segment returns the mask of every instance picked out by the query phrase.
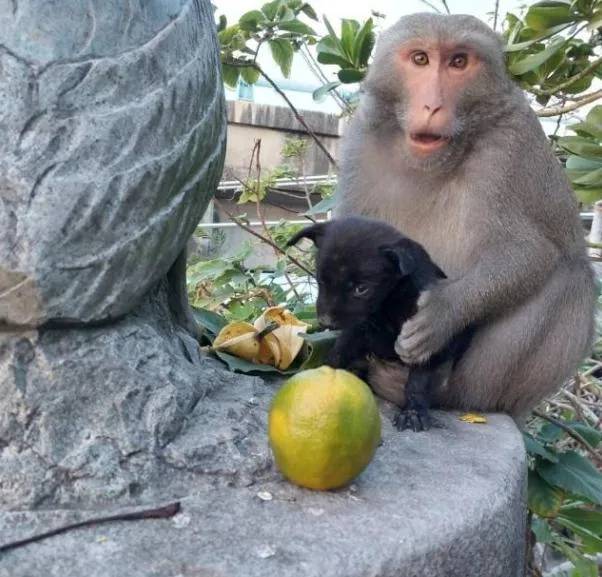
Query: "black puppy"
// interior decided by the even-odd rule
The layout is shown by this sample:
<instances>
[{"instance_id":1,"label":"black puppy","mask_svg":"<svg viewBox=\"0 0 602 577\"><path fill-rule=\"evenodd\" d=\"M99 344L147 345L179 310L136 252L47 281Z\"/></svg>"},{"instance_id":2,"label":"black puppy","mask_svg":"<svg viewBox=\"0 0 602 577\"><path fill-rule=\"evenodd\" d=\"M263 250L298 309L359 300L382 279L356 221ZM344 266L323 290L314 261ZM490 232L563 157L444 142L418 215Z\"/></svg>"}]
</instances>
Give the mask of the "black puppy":
<instances>
[{"instance_id":1,"label":"black puppy","mask_svg":"<svg viewBox=\"0 0 602 577\"><path fill-rule=\"evenodd\" d=\"M408 370L395 351L395 343L403 323L415 314L419 293L446 277L421 245L405 237L394 228L382 222L362 217L347 217L316 224L301 230L289 240L288 245L294 245L303 237L313 241L317 248L317 278L319 290L317 303L318 319L322 326L342 330L326 362L333 367L348 369L367 381L375 391L399 389L400 394L385 397L405 406L394 422L399 429L425 430L430 426L428 410L432 393L447 380L452 368L467 348L473 331L468 327L443 349L424 364L410 366L405 391L398 379L399 374ZM386 384L373 382L375 363L389 368L380 371L380 375L395 381ZM391 370L391 366L402 370Z\"/></svg>"}]
</instances>

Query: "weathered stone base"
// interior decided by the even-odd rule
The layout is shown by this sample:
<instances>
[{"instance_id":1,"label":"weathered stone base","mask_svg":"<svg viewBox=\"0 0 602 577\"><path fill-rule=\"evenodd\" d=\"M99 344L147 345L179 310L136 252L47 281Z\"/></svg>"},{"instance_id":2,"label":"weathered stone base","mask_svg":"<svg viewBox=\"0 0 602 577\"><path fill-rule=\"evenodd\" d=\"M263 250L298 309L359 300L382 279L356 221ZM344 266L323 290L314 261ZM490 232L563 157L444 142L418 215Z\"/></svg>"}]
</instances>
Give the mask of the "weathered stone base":
<instances>
[{"instance_id":1,"label":"weathered stone base","mask_svg":"<svg viewBox=\"0 0 602 577\"><path fill-rule=\"evenodd\" d=\"M426 433L398 432L390 425L391 408L383 403L383 442L373 462L348 490L320 493L296 488L283 480L272 464L266 437L268 404L279 383L228 373L217 361L200 357L197 343L173 324L166 311L163 286L134 313L111 327L1 334L0 352L0 509L0 544L72 522L142 504L152 506L182 498L182 512L172 519L119 522L77 530L0 555L0 577L207 577L312 576L519 577L523 572L525 457L521 438L511 418L491 414L488 425L471 425L458 421L454 413L435 413L440 426Z\"/></svg>"},{"instance_id":2,"label":"weathered stone base","mask_svg":"<svg viewBox=\"0 0 602 577\"><path fill-rule=\"evenodd\" d=\"M224 371L218 361L201 357L197 343L171 321L162 286L136 311L111 327L51 330L0 334L0 508L8 509L99 506L104 503L121 504L185 495L193 489L223 484L246 485L270 466L264 435L269 392L259 378L240 376Z\"/></svg>"}]
</instances>

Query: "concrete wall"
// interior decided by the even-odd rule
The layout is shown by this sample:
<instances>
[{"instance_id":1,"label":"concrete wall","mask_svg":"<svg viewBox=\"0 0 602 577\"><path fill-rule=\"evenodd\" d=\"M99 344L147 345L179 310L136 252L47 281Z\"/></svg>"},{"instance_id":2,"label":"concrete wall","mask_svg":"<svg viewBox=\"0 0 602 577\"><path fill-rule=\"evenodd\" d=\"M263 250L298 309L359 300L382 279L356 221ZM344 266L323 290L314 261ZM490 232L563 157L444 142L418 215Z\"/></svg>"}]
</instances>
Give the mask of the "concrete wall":
<instances>
[{"instance_id":1,"label":"concrete wall","mask_svg":"<svg viewBox=\"0 0 602 577\"><path fill-rule=\"evenodd\" d=\"M306 139L311 143L303 160L304 176L328 175L333 172L328 160L309 136L288 107L265 105L244 101L228 101L227 105L228 131L225 167L222 181L245 180L248 176L249 163L256 140L261 139L260 163L263 175L285 162L281 156L281 151L287 139L293 137ZM274 252L270 247L261 245L255 237L236 226L226 226L220 229L220 242L217 246L207 239L191 243L191 250L198 258L214 258L221 256L229 256L238 252L245 241L250 240L256 244L258 250L247 262L247 266L270 265L275 263ZM338 116L314 111L300 111L308 124L336 159L343 122ZM307 208L304 198L294 198L289 194L274 192L269 194L262 206L263 217L268 221L293 220L303 219L297 213L304 212ZM217 196L228 211L234 214L246 214L256 230L261 231L254 202L241 205L236 204L235 190L227 191L221 190ZM230 218L212 203L203 220L207 223L230 223ZM319 197L313 197L313 203L319 202Z\"/></svg>"},{"instance_id":2,"label":"concrete wall","mask_svg":"<svg viewBox=\"0 0 602 577\"><path fill-rule=\"evenodd\" d=\"M227 103L228 127L228 139L224 175L225 181L235 176L242 179L247 176L250 157L256 140L261 138L261 165L263 170L271 170L282 163L281 150L287 138L296 137L309 139L305 130L288 107L267 106L244 101L231 101ZM306 122L316 134L335 158L338 154L338 146L343 122L335 115L312 111L300 111ZM306 175L328 174L331 170L328 160L312 140L305 161Z\"/></svg>"}]
</instances>

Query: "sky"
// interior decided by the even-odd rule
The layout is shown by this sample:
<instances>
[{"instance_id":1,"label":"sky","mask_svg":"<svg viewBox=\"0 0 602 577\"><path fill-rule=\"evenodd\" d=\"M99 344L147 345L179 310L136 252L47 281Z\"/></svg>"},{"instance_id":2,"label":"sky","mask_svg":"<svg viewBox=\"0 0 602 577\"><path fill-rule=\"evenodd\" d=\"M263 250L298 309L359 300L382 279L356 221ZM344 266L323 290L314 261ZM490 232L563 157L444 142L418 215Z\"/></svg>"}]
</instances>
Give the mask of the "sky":
<instances>
[{"instance_id":1,"label":"sky","mask_svg":"<svg viewBox=\"0 0 602 577\"><path fill-rule=\"evenodd\" d=\"M382 29L389 27L401 16L416 12L433 11L422 0L372 0L368 3L348 0L309 0L320 18L320 22L315 22L303 17L302 19L311 25L319 35L327 33L321 19L325 15L336 30L340 30L340 18L351 18L362 21L370 17L372 10L385 15L385 19L378 19L378 26ZM292 72L289 79L284 79L265 46L260 54L259 62L266 71L288 95L296 106L301 109L335 113L340 111L336 104L330 97L318 103L312 100L311 93L322 84L312 73L300 55L296 55L293 63ZM452 13L466 13L475 15L491 25L493 21L492 13L495 5L495 0L476 1L464 0L448 0L448 5ZM217 7L216 14L226 16L229 24L236 22L241 15L248 11L259 8L267 0L213 0L213 4ZM282 100L265 81L261 79L253 88L253 99L256 103L282 105ZM506 12L517 9L525 2L518 0L500 0L498 29ZM336 67L322 66L323 70L329 79L336 80ZM237 91L227 90L226 95L229 99L237 98ZM440 0L431 0L434 4L441 6ZM356 88L348 85L343 91Z\"/></svg>"},{"instance_id":2,"label":"sky","mask_svg":"<svg viewBox=\"0 0 602 577\"><path fill-rule=\"evenodd\" d=\"M337 29L334 22L343 17L364 20L368 18L372 9L386 15L384 26L391 26L400 16L417 12L431 11L425 3L418 0L372 0L368 3L364 2L355 2L348 0L330 0L319 2L310 0L309 2L314 8L320 17L325 14ZM474 15L491 24L492 20L488 14L492 13L496 2L492 0L475 1L471 0L448 0L448 5L452 13L458 14L462 13ZM263 0L212 0L218 8L217 13L226 15L229 21L233 21L249 10L256 9L263 5ZM515 10L526 2L515 0L500 0L499 13L503 16L507 11ZM433 0L433 4L440 5L437 0ZM319 30L319 25L313 27Z\"/></svg>"}]
</instances>

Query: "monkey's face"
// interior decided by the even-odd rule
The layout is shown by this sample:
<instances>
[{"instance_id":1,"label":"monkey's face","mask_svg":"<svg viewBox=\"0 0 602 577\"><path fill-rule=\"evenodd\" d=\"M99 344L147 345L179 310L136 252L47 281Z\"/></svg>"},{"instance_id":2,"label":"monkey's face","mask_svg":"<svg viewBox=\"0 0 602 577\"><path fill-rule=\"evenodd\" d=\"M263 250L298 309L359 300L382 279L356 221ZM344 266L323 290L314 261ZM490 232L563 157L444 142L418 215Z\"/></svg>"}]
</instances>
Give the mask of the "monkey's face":
<instances>
[{"instance_id":1,"label":"monkey's face","mask_svg":"<svg viewBox=\"0 0 602 577\"><path fill-rule=\"evenodd\" d=\"M460 102L481 71L482 64L476 53L469 48L453 44L443 44L420 40L414 40L403 45L398 49L396 67L402 81L405 95L397 107L397 115L404 134L405 146L410 153L419 158L426 158L441 152L452 144L454 139L461 135L462 123Z\"/></svg>"},{"instance_id":2,"label":"monkey's face","mask_svg":"<svg viewBox=\"0 0 602 577\"><path fill-rule=\"evenodd\" d=\"M416 166L435 167L438 163L463 157L462 153L481 131L487 130L496 114L497 95L511 86L505 71L499 38L483 23L472 17L417 14L403 18L380 39L364 88L379 111L381 124L397 130L401 138L403 156L412 160Z\"/></svg>"}]
</instances>

